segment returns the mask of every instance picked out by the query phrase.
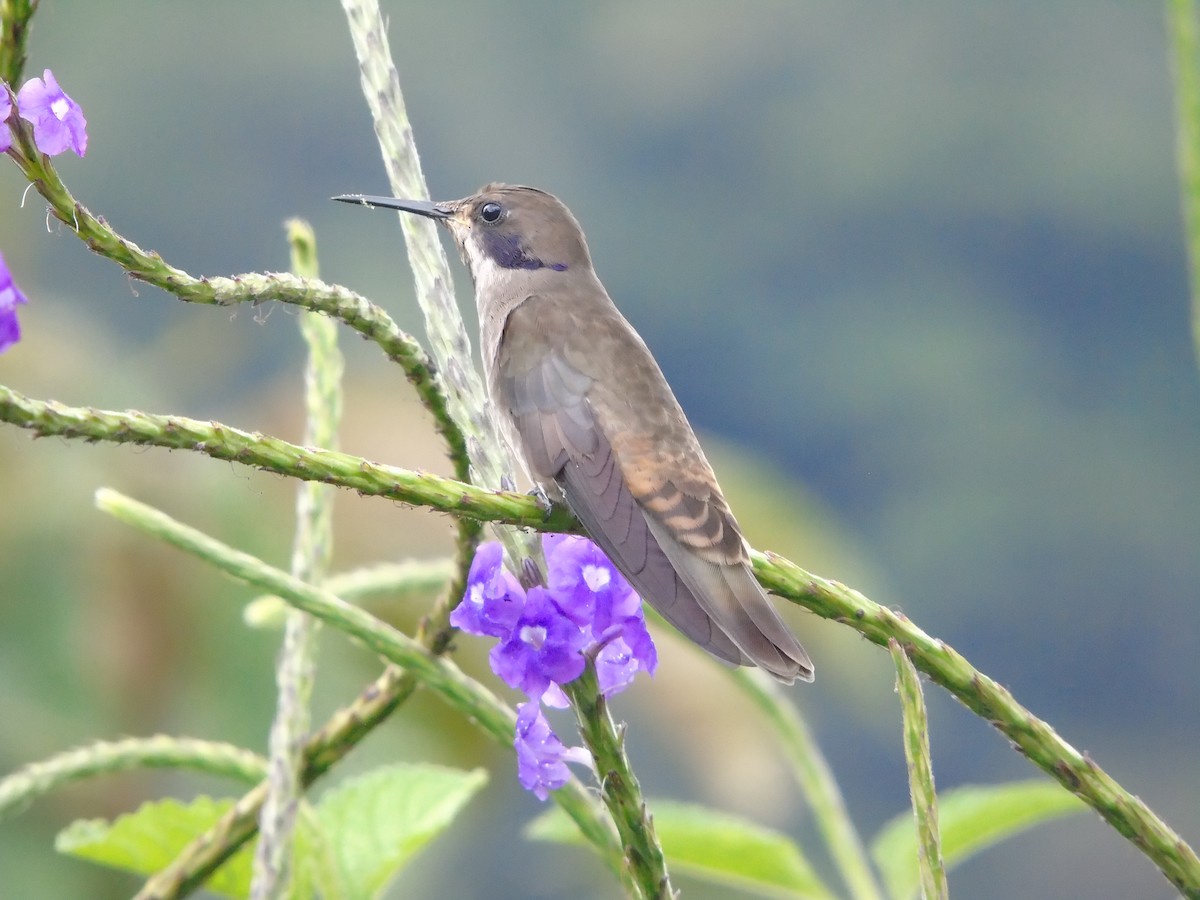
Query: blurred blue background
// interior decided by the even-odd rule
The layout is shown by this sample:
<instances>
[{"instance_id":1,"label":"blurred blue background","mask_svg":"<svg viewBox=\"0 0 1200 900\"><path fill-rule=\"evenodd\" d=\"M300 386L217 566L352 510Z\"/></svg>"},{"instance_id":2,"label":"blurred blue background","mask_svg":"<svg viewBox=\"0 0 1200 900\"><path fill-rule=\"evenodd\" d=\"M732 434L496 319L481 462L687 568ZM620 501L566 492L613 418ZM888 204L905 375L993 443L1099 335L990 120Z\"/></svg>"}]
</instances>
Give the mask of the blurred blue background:
<instances>
[{"instance_id":1,"label":"blurred blue background","mask_svg":"<svg viewBox=\"0 0 1200 900\"><path fill-rule=\"evenodd\" d=\"M1200 839L1200 552L1200 383L1189 337L1186 273L1174 170L1169 70L1160 4L1064 0L994 4L923 0L892 7L840 0L736 4L675 2L384 4L416 138L434 197L461 197L490 179L534 184L561 195L585 226L602 280L654 351L706 443L750 540L900 609L998 680L1194 842ZM366 294L421 334L403 250L391 217L327 202L336 192L388 193L340 7L332 2L58 2L37 14L26 75L50 68L89 117L89 155L58 162L76 197L133 240L198 276L287 268L282 220L300 214L317 228L323 277ZM245 630L239 617L245 591L95 513L92 491L110 484L282 565L288 558L293 487L282 479L183 454L43 440L6 426L0 430L0 773L94 738L167 731L265 746L276 635ZM302 350L292 309L189 307L127 277L52 223L13 165L0 165L0 247L26 295L23 342L0 358L0 383L64 403L182 413L299 439ZM665 635L663 671L617 702L646 792L712 803L788 831L821 858L818 840L762 721L736 703L716 669ZM616 887L583 853L527 844L516 833L540 806L516 787L511 756L484 744L434 700L421 698L373 736L343 771L403 757L491 767L493 782L462 823L417 859L394 896L612 897ZM855 820L868 837L908 802L889 658L847 631L788 609L819 667L817 684L791 691L828 753ZM951 872L956 897L1173 897L1156 869L1091 813L1039 828ZM228 789L177 775L111 777L57 794L0 825L0 895L124 897L136 881L54 856L52 835L76 816L114 815L153 795ZM446 471L436 438L397 370L348 332L346 450L398 465ZM447 552L451 525L437 515L343 494L339 496L337 566ZM1037 775L996 732L930 687L933 759L940 789ZM369 656L325 635L317 714L345 703L378 668ZM483 644L462 640L464 663L483 673ZM466 274L457 270L465 315L473 317Z\"/></svg>"}]
</instances>

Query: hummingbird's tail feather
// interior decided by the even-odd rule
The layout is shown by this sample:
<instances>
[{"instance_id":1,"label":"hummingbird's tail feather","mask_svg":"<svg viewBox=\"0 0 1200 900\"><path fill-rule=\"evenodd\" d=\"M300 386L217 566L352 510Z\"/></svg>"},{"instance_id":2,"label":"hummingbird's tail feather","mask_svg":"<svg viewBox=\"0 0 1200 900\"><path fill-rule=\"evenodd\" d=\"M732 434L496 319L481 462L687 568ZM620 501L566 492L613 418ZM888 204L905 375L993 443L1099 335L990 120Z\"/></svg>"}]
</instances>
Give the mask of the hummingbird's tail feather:
<instances>
[{"instance_id":1,"label":"hummingbird's tail feather","mask_svg":"<svg viewBox=\"0 0 1200 900\"><path fill-rule=\"evenodd\" d=\"M747 565L719 566L722 576L743 609L763 636L768 640L783 659L783 665L779 671L769 670L779 679L791 684L794 679L812 683L814 676L814 667L806 651L783 621L770 599Z\"/></svg>"},{"instance_id":2,"label":"hummingbird's tail feather","mask_svg":"<svg viewBox=\"0 0 1200 900\"><path fill-rule=\"evenodd\" d=\"M778 680L790 684L797 679L812 682L813 666L807 653L785 624L745 563L724 564L708 561L676 540L663 525L649 518L649 529L677 575L714 624L740 649L749 662L762 668Z\"/></svg>"},{"instance_id":3,"label":"hummingbird's tail feather","mask_svg":"<svg viewBox=\"0 0 1200 900\"><path fill-rule=\"evenodd\" d=\"M788 629L745 564L710 563L674 538L668 530L641 509L622 478L613 477L611 450L601 438L600 453L566 464L558 481L569 504L589 534L642 597L679 631L713 656L736 665L757 665L784 683L813 679L813 666L802 646Z\"/></svg>"}]
</instances>

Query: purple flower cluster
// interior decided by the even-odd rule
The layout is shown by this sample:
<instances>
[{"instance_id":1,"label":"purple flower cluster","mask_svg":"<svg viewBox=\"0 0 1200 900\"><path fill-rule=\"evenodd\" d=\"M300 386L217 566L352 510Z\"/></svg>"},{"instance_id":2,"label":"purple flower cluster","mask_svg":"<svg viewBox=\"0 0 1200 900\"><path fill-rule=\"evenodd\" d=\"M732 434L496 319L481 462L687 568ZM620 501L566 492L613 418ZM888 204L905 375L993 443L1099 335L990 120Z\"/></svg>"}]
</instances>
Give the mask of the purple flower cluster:
<instances>
[{"instance_id":1,"label":"purple flower cluster","mask_svg":"<svg viewBox=\"0 0 1200 900\"><path fill-rule=\"evenodd\" d=\"M35 144L40 152L53 156L71 148L81 158L87 150L86 122L81 109L61 88L50 69L45 69L42 78L30 78L16 94L16 112L32 125ZM0 353L20 339L20 329L16 308L28 301L14 282L10 271L0 254ZM8 151L12 145L12 130L9 124L14 108L12 91L7 84L0 82L0 152Z\"/></svg>"},{"instance_id":2,"label":"purple flower cluster","mask_svg":"<svg viewBox=\"0 0 1200 900\"><path fill-rule=\"evenodd\" d=\"M583 673L588 657L594 660L600 690L606 698L626 688L638 671L655 672L657 653L644 621L640 599L599 548L586 538L567 535L542 535L547 568L547 586L524 589L503 566L501 545L494 543L480 545L470 570L466 594L451 615L450 623L468 633L498 638L489 656L491 667L506 684L527 694L530 701L519 705L515 740L520 784L543 800L568 779L566 762L590 763L584 748L567 748L552 731L541 705L563 707L569 704L560 687Z\"/></svg>"}]
</instances>

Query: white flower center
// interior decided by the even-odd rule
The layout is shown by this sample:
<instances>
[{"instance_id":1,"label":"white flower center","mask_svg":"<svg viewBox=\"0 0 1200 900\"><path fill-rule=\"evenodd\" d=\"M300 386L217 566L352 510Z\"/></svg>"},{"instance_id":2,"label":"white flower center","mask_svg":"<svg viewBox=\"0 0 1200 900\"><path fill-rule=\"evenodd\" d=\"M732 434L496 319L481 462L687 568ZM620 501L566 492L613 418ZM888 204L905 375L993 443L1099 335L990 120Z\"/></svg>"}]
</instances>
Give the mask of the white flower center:
<instances>
[{"instance_id":1,"label":"white flower center","mask_svg":"<svg viewBox=\"0 0 1200 900\"><path fill-rule=\"evenodd\" d=\"M592 592L598 592L607 586L611 580L611 572L605 567L589 564L582 567L582 578Z\"/></svg>"},{"instance_id":2,"label":"white flower center","mask_svg":"<svg viewBox=\"0 0 1200 900\"><path fill-rule=\"evenodd\" d=\"M537 649L541 649L546 639L547 633L545 627L541 626L523 626L520 631L520 637L523 642Z\"/></svg>"},{"instance_id":3,"label":"white flower center","mask_svg":"<svg viewBox=\"0 0 1200 900\"><path fill-rule=\"evenodd\" d=\"M51 102L50 109L59 121L64 121L69 109L69 104L67 100L64 96L60 96Z\"/></svg>"},{"instance_id":4,"label":"white flower center","mask_svg":"<svg viewBox=\"0 0 1200 900\"><path fill-rule=\"evenodd\" d=\"M476 583L469 589L468 599L470 603L478 607L482 607L484 603L483 588L482 584Z\"/></svg>"}]
</instances>

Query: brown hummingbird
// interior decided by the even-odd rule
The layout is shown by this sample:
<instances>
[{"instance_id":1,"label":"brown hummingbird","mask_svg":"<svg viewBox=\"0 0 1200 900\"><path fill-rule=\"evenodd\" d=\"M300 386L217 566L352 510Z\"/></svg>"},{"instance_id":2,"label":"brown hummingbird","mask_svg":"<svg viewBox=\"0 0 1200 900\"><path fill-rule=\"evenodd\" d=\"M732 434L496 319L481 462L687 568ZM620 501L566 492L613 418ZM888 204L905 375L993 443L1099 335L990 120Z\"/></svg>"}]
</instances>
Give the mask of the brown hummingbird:
<instances>
[{"instance_id":1,"label":"brown hummingbird","mask_svg":"<svg viewBox=\"0 0 1200 900\"><path fill-rule=\"evenodd\" d=\"M534 188L496 183L458 201L436 202L356 195L338 196L336 200L410 212L436 220L449 229L474 282L488 392L516 457L547 496L564 498L589 534L642 597L679 630L712 655L734 664L759 666L781 681L813 680L813 666L805 650L787 628L751 572L749 549L689 423L646 344L619 312L596 275L582 229L568 208L553 195Z\"/></svg>"}]
</instances>

